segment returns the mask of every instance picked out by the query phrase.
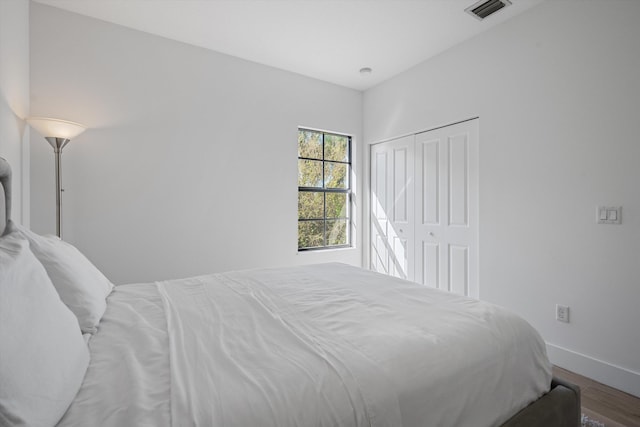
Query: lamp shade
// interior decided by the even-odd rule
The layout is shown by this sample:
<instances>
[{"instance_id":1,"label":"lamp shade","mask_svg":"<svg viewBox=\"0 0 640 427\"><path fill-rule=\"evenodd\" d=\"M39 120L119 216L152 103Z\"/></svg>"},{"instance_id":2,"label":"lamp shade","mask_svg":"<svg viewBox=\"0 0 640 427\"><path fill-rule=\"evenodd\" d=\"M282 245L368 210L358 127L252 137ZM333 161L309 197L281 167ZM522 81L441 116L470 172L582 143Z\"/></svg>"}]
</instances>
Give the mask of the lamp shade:
<instances>
[{"instance_id":1,"label":"lamp shade","mask_svg":"<svg viewBox=\"0 0 640 427\"><path fill-rule=\"evenodd\" d=\"M26 121L44 137L51 137L71 140L86 130L86 127L77 123L69 121L50 118L36 117L26 119L28 120Z\"/></svg>"}]
</instances>

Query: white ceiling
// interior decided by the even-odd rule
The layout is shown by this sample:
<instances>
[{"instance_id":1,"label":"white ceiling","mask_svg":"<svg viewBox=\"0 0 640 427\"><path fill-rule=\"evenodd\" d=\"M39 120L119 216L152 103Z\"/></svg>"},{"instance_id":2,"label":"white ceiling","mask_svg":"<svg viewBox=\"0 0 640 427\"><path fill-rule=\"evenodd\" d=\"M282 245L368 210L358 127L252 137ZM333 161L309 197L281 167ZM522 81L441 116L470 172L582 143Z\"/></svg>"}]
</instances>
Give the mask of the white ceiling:
<instances>
[{"instance_id":1,"label":"white ceiling","mask_svg":"<svg viewBox=\"0 0 640 427\"><path fill-rule=\"evenodd\" d=\"M473 4L477 0L34 0L45 4L135 29L359 90L365 90L397 74L542 2L544 0L512 0L512 5L481 21L464 12L465 8ZM367 75L360 74L359 69L370 66L374 71Z\"/></svg>"}]
</instances>

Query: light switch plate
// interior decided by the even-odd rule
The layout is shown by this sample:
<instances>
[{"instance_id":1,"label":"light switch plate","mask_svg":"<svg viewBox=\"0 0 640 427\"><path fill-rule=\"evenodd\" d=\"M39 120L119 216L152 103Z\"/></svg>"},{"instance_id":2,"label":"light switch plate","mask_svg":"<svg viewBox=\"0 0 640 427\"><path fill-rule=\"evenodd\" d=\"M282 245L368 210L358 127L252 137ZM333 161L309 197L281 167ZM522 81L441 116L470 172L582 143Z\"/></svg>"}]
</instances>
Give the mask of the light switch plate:
<instances>
[{"instance_id":1,"label":"light switch plate","mask_svg":"<svg viewBox=\"0 0 640 427\"><path fill-rule=\"evenodd\" d=\"M621 206L598 206L596 212L596 220L598 224L621 224Z\"/></svg>"}]
</instances>

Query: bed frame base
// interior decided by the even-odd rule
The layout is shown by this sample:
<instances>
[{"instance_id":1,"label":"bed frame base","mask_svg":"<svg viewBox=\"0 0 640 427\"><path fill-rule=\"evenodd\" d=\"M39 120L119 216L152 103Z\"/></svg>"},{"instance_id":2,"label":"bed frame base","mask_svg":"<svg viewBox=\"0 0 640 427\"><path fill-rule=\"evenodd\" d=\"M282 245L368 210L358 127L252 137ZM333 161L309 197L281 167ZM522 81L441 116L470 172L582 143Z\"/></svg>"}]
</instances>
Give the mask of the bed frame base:
<instances>
[{"instance_id":1,"label":"bed frame base","mask_svg":"<svg viewBox=\"0 0 640 427\"><path fill-rule=\"evenodd\" d=\"M578 386L572 384L554 377L551 386L551 390L540 398L519 412L500 427L581 427L581 410L580 391Z\"/></svg>"}]
</instances>

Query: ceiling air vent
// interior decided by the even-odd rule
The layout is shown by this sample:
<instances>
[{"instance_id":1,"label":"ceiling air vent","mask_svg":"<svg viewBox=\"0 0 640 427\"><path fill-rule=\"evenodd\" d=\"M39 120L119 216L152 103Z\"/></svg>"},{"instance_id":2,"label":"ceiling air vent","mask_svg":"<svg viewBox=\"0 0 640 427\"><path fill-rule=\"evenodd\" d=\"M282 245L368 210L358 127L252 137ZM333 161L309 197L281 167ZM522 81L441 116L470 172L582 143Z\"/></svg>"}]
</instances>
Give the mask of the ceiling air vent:
<instances>
[{"instance_id":1,"label":"ceiling air vent","mask_svg":"<svg viewBox=\"0 0 640 427\"><path fill-rule=\"evenodd\" d=\"M511 5L511 0L482 0L465 9L465 11L480 20L482 20L507 6Z\"/></svg>"}]
</instances>

